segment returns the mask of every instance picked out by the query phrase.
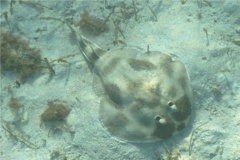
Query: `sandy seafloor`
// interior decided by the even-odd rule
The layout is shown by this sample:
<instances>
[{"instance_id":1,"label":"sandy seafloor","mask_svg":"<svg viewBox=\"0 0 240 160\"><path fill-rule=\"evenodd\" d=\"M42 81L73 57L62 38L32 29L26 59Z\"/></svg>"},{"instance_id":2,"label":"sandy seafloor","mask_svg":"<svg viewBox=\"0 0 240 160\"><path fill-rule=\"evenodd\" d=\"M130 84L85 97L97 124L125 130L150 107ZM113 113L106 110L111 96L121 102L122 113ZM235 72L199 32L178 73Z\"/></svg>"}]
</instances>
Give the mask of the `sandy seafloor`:
<instances>
[{"instance_id":1,"label":"sandy seafloor","mask_svg":"<svg viewBox=\"0 0 240 160\"><path fill-rule=\"evenodd\" d=\"M62 160L91 160L95 159L104 160L116 159L143 160L225 160L240 160L240 154L240 13L240 0L149 0L148 4L143 0L136 0L137 22L134 14L126 18L119 17L120 12L112 14L108 22L109 30L98 35L82 33L86 37L105 49L110 49L123 46L123 44L114 45L114 28L113 21L118 18L122 20L119 26L123 31L124 38L118 33L119 40L130 46L137 46L146 50L148 44L151 50L157 50L173 55L184 62L191 78L194 98L191 116L188 126L179 134L167 140L154 143L138 144L120 142L111 137L101 125L98 119L98 109L100 98L95 95L92 89L92 74L83 58L80 54L65 60L69 63L55 62L51 65L57 74L49 81L49 73L46 69L30 77L18 88L15 83L18 75L15 71L1 71L1 91L0 95L1 111L1 126L10 126L14 136L1 127L0 138L0 160L47 160L51 159ZM71 38L71 32L67 26L58 21L40 19L40 17L52 17L71 20L76 24L80 19L80 15L84 10L89 11L90 14L100 18L107 18L113 5L119 10L124 7L133 13L134 8L131 0L106 0L92 1L76 0L42 1L22 0L22 4L17 0L13 5L13 15L10 14L10 1L1 1L1 27L6 30L12 29L11 32L30 42L31 47L40 48L42 57L47 57L50 62L68 55L79 53L77 45ZM72 109L66 120L68 128L60 127L54 132L49 132L49 128L40 124L40 116L46 108L49 101L55 100L65 101ZM8 106L11 96L17 97L23 106L20 110L21 118L18 122ZM4 19L3 12L8 12L8 22ZM208 44L205 30L208 34ZM42 28L42 32L35 31ZM151 8L156 16L152 15ZM25 141L31 142L34 146Z\"/></svg>"}]
</instances>

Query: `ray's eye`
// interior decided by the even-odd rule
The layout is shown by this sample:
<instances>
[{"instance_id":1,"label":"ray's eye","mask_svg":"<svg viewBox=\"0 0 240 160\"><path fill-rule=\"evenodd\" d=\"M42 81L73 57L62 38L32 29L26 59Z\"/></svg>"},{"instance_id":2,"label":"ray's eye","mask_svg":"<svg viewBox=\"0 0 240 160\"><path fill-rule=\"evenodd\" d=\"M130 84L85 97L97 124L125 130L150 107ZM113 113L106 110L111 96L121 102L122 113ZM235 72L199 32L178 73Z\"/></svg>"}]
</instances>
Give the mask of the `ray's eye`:
<instances>
[{"instance_id":1,"label":"ray's eye","mask_svg":"<svg viewBox=\"0 0 240 160\"><path fill-rule=\"evenodd\" d=\"M177 111L178 110L177 106L172 102L170 101L169 100L168 105L172 110L173 111Z\"/></svg>"},{"instance_id":2,"label":"ray's eye","mask_svg":"<svg viewBox=\"0 0 240 160\"><path fill-rule=\"evenodd\" d=\"M165 125L167 122L166 118L163 118L158 115L156 116L155 117L156 121L163 125Z\"/></svg>"},{"instance_id":3,"label":"ray's eye","mask_svg":"<svg viewBox=\"0 0 240 160\"><path fill-rule=\"evenodd\" d=\"M174 105L173 102L169 101L171 102L168 102L168 106L170 107Z\"/></svg>"},{"instance_id":4,"label":"ray's eye","mask_svg":"<svg viewBox=\"0 0 240 160\"><path fill-rule=\"evenodd\" d=\"M162 118L158 115L156 116L155 117L156 121L158 121Z\"/></svg>"}]
</instances>

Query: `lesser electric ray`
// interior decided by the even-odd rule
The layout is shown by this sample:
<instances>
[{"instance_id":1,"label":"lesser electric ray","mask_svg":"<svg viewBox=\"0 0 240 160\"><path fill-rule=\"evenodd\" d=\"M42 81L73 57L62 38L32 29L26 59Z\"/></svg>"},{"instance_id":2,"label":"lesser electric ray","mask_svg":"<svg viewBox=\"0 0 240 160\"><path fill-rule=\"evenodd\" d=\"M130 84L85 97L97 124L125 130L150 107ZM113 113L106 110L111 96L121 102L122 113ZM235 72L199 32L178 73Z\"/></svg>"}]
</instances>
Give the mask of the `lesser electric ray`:
<instances>
[{"instance_id":1,"label":"lesser electric ray","mask_svg":"<svg viewBox=\"0 0 240 160\"><path fill-rule=\"evenodd\" d=\"M111 135L121 141L140 142L153 142L168 138L174 135L183 129L188 121L191 109L191 99L192 93L190 85L190 80L184 64L178 60L173 60L171 56L157 51L152 51L144 52L136 48L125 47L108 51L102 49L76 32L70 25L68 25L76 38L78 42L79 47L87 62L91 64L94 68L95 73L99 79L101 87L104 91L101 95L101 99L99 111L99 117L102 125Z\"/></svg>"}]
</instances>

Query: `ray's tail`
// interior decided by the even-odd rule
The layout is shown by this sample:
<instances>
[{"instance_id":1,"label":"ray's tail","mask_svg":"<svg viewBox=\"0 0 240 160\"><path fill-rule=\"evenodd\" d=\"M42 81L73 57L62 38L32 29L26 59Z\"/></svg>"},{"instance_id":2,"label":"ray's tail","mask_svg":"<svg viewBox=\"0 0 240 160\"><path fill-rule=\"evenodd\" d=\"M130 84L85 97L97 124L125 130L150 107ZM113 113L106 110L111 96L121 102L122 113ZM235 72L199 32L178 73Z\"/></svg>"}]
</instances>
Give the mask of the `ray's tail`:
<instances>
[{"instance_id":1,"label":"ray's tail","mask_svg":"<svg viewBox=\"0 0 240 160\"><path fill-rule=\"evenodd\" d=\"M93 66L94 64L98 59L101 55L103 55L106 51L102 49L98 46L75 31L70 24L66 22L66 23L70 29L73 35L76 39L78 44L78 46L86 61L92 64Z\"/></svg>"}]
</instances>

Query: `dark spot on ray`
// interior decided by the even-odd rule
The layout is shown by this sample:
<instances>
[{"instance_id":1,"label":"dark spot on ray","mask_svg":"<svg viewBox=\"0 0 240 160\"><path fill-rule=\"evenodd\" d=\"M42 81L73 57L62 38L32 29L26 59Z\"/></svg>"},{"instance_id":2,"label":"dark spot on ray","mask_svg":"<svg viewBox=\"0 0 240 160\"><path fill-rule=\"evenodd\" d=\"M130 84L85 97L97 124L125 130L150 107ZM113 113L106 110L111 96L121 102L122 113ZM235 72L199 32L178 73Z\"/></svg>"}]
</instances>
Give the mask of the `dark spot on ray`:
<instances>
[{"instance_id":1,"label":"dark spot on ray","mask_svg":"<svg viewBox=\"0 0 240 160\"><path fill-rule=\"evenodd\" d=\"M165 65L161 64L160 70L161 68L162 72L163 73L169 77L172 77L172 75L174 72L172 65L167 63L168 64L163 64Z\"/></svg>"},{"instance_id":2,"label":"dark spot on ray","mask_svg":"<svg viewBox=\"0 0 240 160\"><path fill-rule=\"evenodd\" d=\"M178 80L179 84L183 87L182 88L186 89L188 85L188 83L187 79L188 79L187 75L184 76L184 75L180 76L179 75Z\"/></svg>"},{"instance_id":3,"label":"dark spot on ray","mask_svg":"<svg viewBox=\"0 0 240 160\"><path fill-rule=\"evenodd\" d=\"M183 96L184 97L178 99L175 103L178 109L178 111L174 112L172 112L172 115L175 120L180 121L184 120L190 115L191 109L191 104L188 96L187 95Z\"/></svg>"},{"instance_id":4,"label":"dark spot on ray","mask_svg":"<svg viewBox=\"0 0 240 160\"><path fill-rule=\"evenodd\" d=\"M107 119L108 120L104 122L104 124L108 129L111 133L115 133L122 129L124 129L124 128L129 122L129 121L125 116L124 114L120 112L121 113L119 113L115 115L111 116L111 118Z\"/></svg>"},{"instance_id":5,"label":"dark spot on ray","mask_svg":"<svg viewBox=\"0 0 240 160\"><path fill-rule=\"evenodd\" d=\"M120 89L116 84L111 83L109 84L104 85L108 95L111 100L117 104L119 104L119 105L123 103L123 99L121 94L121 90Z\"/></svg>"},{"instance_id":6,"label":"dark spot on ray","mask_svg":"<svg viewBox=\"0 0 240 160\"><path fill-rule=\"evenodd\" d=\"M177 126L177 130L180 131L184 129L185 128L185 124L183 123L182 123Z\"/></svg>"},{"instance_id":7,"label":"dark spot on ray","mask_svg":"<svg viewBox=\"0 0 240 160\"><path fill-rule=\"evenodd\" d=\"M105 99L107 102L108 103L112 106L110 107L113 107L118 110L122 110L123 108L123 106L118 104L113 101L112 101L109 97Z\"/></svg>"},{"instance_id":8,"label":"dark spot on ray","mask_svg":"<svg viewBox=\"0 0 240 160\"><path fill-rule=\"evenodd\" d=\"M153 133L153 136L158 137L161 139L165 139L170 138L173 134L175 130L175 126L173 122L169 121L168 121L164 124L161 123L157 121L156 124L156 126Z\"/></svg>"},{"instance_id":9,"label":"dark spot on ray","mask_svg":"<svg viewBox=\"0 0 240 160\"><path fill-rule=\"evenodd\" d=\"M129 64L133 69L137 71L144 70L151 70L156 68L156 66L150 62L148 61L133 59L129 59Z\"/></svg>"}]
</instances>

